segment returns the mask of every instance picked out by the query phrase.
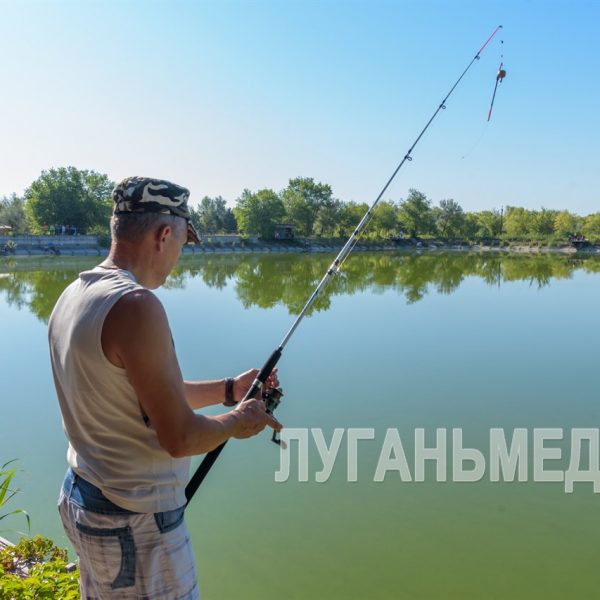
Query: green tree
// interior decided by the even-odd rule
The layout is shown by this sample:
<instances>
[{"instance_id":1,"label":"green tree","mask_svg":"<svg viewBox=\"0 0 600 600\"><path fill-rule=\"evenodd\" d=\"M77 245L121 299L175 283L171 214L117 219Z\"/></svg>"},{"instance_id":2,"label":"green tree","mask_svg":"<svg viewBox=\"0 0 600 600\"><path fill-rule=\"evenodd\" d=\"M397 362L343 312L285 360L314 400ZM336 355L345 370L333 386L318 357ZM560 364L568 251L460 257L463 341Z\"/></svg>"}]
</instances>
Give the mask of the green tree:
<instances>
[{"instance_id":1,"label":"green tree","mask_svg":"<svg viewBox=\"0 0 600 600\"><path fill-rule=\"evenodd\" d=\"M462 228L460 234L462 238L469 239L479 238L479 231L480 225L478 217L478 213L473 213L467 212L463 221Z\"/></svg>"},{"instance_id":2,"label":"green tree","mask_svg":"<svg viewBox=\"0 0 600 600\"><path fill-rule=\"evenodd\" d=\"M236 233L238 230L236 218L234 213L232 209L228 207L223 217L222 224L222 228L225 233Z\"/></svg>"},{"instance_id":3,"label":"green tree","mask_svg":"<svg viewBox=\"0 0 600 600\"><path fill-rule=\"evenodd\" d=\"M83 231L96 227L108 229L108 225L112 206L110 195L114 184L106 175L86 170L79 170L74 167L63 167L42 172L39 178L30 185L25 192L25 210L35 232L40 232L55 225L69 225Z\"/></svg>"},{"instance_id":4,"label":"green tree","mask_svg":"<svg viewBox=\"0 0 600 600\"><path fill-rule=\"evenodd\" d=\"M402 226L406 228L412 237L422 234L428 234L432 232L434 227L433 215L430 202L424 194L414 189L410 189L408 197L400 203L399 212L399 220Z\"/></svg>"},{"instance_id":5,"label":"green tree","mask_svg":"<svg viewBox=\"0 0 600 600\"><path fill-rule=\"evenodd\" d=\"M197 208L192 209L192 222L200 233L233 232L237 230L235 218L231 209L226 206L226 201L220 196L213 198L204 196Z\"/></svg>"},{"instance_id":6,"label":"green tree","mask_svg":"<svg viewBox=\"0 0 600 600\"><path fill-rule=\"evenodd\" d=\"M314 233L314 228L320 209L327 205L332 199L332 188L327 184L320 183L315 182L313 178L305 178L299 177L294 179L290 179L287 187L282 191L281 195L288 219L294 226L301 235L310 236Z\"/></svg>"},{"instance_id":7,"label":"green tree","mask_svg":"<svg viewBox=\"0 0 600 600\"><path fill-rule=\"evenodd\" d=\"M433 212L437 232L441 237L450 238L459 236L462 232L465 218L462 207L453 199L448 199L439 201L439 207L434 207Z\"/></svg>"},{"instance_id":8,"label":"green tree","mask_svg":"<svg viewBox=\"0 0 600 600\"><path fill-rule=\"evenodd\" d=\"M260 190L254 193L246 189L238 199L234 212L240 231L249 234L256 234L263 239L273 239L276 227L281 221L285 215L285 209L281 199L272 189L266 189Z\"/></svg>"},{"instance_id":9,"label":"green tree","mask_svg":"<svg viewBox=\"0 0 600 600\"><path fill-rule=\"evenodd\" d=\"M554 233L554 221L558 212L542 208L540 211L530 210L520 207L507 207L504 223L504 228L507 235L512 238L521 239L535 237L545 237Z\"/></svg>"},{"instance_id":10,"label":"green tree","mask_svg":"<svg viewBox=\"0 0 600 600\"><path fill-rule=\"evenodd\" d=\"M28 232L28 224L25 212L25 204L24 200L13 193L10 197L3 197L0 201L0 225L6 225L10 226L13 233L20 234Z\"/></svg>"},{"instance_id":11,"label":"green tree","mask_svg":"<svg viewBox=\"0 0 600 600\"><path fill-rule=\"evenodd\" d=\"M369 227L381 236L389 235L397 231L398 225L398 208L392 201L380 201L375 208L370 226Z\"/></svg>"},{"instance_id":12,"label":"green tree","mask_svg":"<svg viewBox=\"0 0 600 600\"><path fill-rule=\"evenodd\" d=\"M538 237L545 237L551 235L554 231L554 223L558 212L554 210L550 210L543 208L539 211L532 211L532 220L530 233Z\"/></svg>"},{"instance_id":13,"label":"green tree","mask_svg":"<svg viewBox=\"0 0 600 600\"><path fill-rule=\"evenodd\" d=\"M338 230L341 236L348 237L360 221L369 208L366 203L362 203L358 204L354 202L343 203L339 212L338 223Z\"/></svg>"},{"instance_id":14,"label":"green tree","mask_svg":"<svg viewBox=\"0 0 600 600\"><path fill-rule=\"evenodd\" d=\"M475 216L476 225L477 223L474 237L478 239L489 238L494 238L500 236L502 228L504 230L502 216L500 212L496 210L486 210L475 213L471 213Z\"/></svg>"},{"instance_id":15,"label":"green tree","mask_svg":"<svg viewBox=\"0 0 600 600\"><path fill-rule=\"evenodd\" d=\"M600 239L600 212L592 214L585 217L582 228L582 233L589 238Z\"/></svg>"},{"instance_id":16,"label":"green tree","mask_svg":"<svg viewBox=\"0 0 600 600\"><path fill-rule=\"evenodd\" d=\"M554 232L560 235L565 237L575 232L576 228L576 217L569 212L565 210L560 212L556 215L554 219L553 226Z\"/></svg>"},{"instance_id":17,"label":"green tree","mask_svg":"<svg viewBox=\"0 0 600 600\"><path fill-rule=\"evenodd\" d=\"M315 233L322 236L333 236L338 228L343 204L338 199L331 198L326 200L319 209L314 226Z\"/></svg>"},{"instance_id":18,"label":"green tree","mask_svg":"<svg viewBox=\"0 0 600 600\"><path fill-rule=\"evenodd\" d=\"M533 219L533 212L521 207L506 206L503 227L504 231L508 238L517 239L521 239L525 238L531 233L534 228Z\"/></svg>"}]
</instances>

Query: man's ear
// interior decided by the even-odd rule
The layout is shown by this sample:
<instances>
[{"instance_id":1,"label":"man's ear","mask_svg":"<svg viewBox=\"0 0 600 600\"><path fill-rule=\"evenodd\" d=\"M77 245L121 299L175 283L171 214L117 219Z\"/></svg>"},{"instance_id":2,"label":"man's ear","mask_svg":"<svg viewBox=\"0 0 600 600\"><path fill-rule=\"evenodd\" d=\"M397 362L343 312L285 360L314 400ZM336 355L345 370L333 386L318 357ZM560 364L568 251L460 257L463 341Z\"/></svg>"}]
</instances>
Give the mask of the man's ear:
<instances>
[{"instance_id":1,"label":"man's ear","mask_svg":"<svg viewBox=\"0 0 600 600\"><path fill-rule=\"evenodd\" d=\"M164 244L171 235L172 235L173 231L172 226L164 224L158 227L155 231L155 241L161 251Z\"/></svg>"}]
</instances>

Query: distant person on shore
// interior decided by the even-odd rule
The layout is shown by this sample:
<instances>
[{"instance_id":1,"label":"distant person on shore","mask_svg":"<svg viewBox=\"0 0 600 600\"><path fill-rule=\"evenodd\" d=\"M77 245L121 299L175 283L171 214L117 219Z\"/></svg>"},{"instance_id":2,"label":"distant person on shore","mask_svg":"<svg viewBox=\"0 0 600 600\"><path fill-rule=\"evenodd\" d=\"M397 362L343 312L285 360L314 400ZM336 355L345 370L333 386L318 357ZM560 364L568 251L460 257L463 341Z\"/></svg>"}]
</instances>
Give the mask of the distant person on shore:
<instances>
[{"instance_id":1,"label":"distant person on shore","mask_svg":"<svg viewBox=\"0 0 600 600\"><path fill-rule=\"evenodd\" d=\"M163 305L151 291L162 285L177 262L183 245L199 239L190 221L187 189L163 180L133 177L124 180L113 189L112 245L106 261L84 273L61 294L49 321L49 344L54 379L68 442L68 468L58 501L62 523L79 557L82 598L198 599L199 595L195 560L184 518L185 499L184 489L189 477L190 456L210 451L230 438L249 438L269 426L279 431L282 426L266 412L263 400L254 399L239 404L259 371L252 369L232 378L192 382L183 380ZM193 410L222 403L234 409L214 417L195 414ZM266 383L269 388L279 384L274 372Z\"/></svg>"}]
</instances>

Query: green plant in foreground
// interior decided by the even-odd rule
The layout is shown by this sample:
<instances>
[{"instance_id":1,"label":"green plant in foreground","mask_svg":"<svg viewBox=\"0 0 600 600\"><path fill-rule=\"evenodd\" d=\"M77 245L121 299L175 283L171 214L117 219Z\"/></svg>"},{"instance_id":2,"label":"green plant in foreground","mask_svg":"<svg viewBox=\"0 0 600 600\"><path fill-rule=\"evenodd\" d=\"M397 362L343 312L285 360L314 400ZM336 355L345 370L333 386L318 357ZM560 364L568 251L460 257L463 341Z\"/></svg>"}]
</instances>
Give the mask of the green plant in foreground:
<instances>
[{"instance_id":1,"label":"green plant in foreground","mask_svg":"<svg viewBox=\"0 0 600 600\"><path fill-rule=\"evenodd\" d=\"M80 598L79 587L79 573L77 569L67 569L67 551L54 545L52 540L38 536L33 538L23 537L18 544L0 549L0 600L14 600L19 599L30 600L76 600Z\"/></svg>"},{"instance_id":2,"label":"green plant in foreground","mask_svg":"<svg viewBox=\"0 0 600 600\"><path fill-rule=\"evenodd\" d=\"M19 492L19 489L11 489L10 486L11 482L17 471L17 468L7 468L10 464L15 462L16 459L12 459L0 467L0 510ZM0 514L0 521L8 516L18 514L23 514L27 520L28 528L30 530L30 518L26 511L22 509L15 509L7 513Z\"/></svg>"}]
</instances>

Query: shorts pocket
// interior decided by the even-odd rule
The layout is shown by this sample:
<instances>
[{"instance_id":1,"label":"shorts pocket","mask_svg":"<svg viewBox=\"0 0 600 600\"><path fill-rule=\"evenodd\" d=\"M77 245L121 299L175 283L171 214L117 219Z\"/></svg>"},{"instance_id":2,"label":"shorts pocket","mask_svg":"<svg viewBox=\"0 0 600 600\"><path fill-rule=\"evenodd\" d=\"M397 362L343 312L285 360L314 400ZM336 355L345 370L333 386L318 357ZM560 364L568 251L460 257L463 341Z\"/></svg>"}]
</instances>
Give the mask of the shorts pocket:
<instances>
[{"instance_id":1,"label":"shorts pocket","mask_svg":"<svg viewBox=\"0 0 600 600\"><path fill-rule=\"evenodd\" d=\"M168 511L154 513L154 517L158 528L161 534L171 531L180 525L183 522L185 506L180 508Z\"/></svg>"},{"instance_id":2,"label":"shorts pocket","mask_svg":"<svg viewBox=\"0 0 600 600\"><path fill-rule=\"evenodd\" d=\"M82 550L87 556L87 562L94 571L94 579L106 581L110 581L118 566L117 576L109 583L112 589L131 587L135 584L135 568L136 550L132 531L129 526L116 528L99 528L87 526L77 522L75 524L81 539ZM115 537L120 547L120 562L115 545Z\"/></svg>"}]
</instances>

